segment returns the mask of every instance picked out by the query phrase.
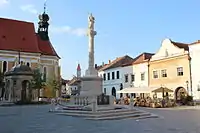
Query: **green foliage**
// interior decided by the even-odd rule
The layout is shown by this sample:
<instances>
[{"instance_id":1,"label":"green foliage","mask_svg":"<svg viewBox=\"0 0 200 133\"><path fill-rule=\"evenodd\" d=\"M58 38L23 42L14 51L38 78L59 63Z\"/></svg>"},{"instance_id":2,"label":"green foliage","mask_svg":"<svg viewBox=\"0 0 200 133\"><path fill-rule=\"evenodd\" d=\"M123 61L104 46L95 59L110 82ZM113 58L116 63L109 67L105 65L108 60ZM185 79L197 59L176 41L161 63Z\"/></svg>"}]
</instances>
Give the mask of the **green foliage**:
<instances>
[{"instance_id":1,"label":"green foliage","mask_svg":"<svg viewBox=\"0 0 200 133\"><path fill-rule=\"evenodd\" d=\"M42 72L41 74L39 69L34 69L33 72L34 72L33 79L31 83L32 88L35 89L40 89L44 88L45 84L44 80L42 78L43 74L42 76Z\"/></svg>"},{"instance_id":2,"label":"green foliage","mask_svg":"<svg viewBox=\"0 0 200 133\"><path fill-rule=\"evenodd\" d=\"M58 80L54 79L50 79L49 81L48 79L47 86L53 90L60 90L61 86L61 82Z\"/></svg>"},{"instance_id":3,"label":"green foliage","mask_svg":"<svg viewBox=\"0 0 200 133\"><path fill-rule=\"evenodd\" d=\"M54 97L56 92L58 90L60 90L61 86L61 82L59 80L53 79L49 79L46 85L47 85L48 88L51 89L51 92L52 90Z\"/></svg>"},{"instance_id":4,"label":"green foliage","mask_svg":"<svg viewBox=\"0 0 200 133\"><path fill-rule=\"evenodd\" d=\"M188 102L192 102L193 101L193 97L188 95L186 98L187 103Z\"/></svg>"}]
</instances>

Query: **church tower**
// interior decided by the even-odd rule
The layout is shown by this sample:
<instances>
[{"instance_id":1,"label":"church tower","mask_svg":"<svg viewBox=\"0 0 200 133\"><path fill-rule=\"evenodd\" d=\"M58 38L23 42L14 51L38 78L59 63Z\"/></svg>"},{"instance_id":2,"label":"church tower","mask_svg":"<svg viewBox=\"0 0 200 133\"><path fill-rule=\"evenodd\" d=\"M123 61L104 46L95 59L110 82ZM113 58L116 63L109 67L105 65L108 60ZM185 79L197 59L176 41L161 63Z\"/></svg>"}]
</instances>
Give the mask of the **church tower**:
<instances>
[{"instance_id":1,"label":"church tower","mask_svg":"<svg viewBox=\"0 0 200 133\"><path fill-rule=\"evenodd\" d=\"M48 32L49 22L48 24L49 18L48 14L46 14L46 2L45 0L44 6L44 10L43 14L41 14L39 15L38 30L38 35L39 35L41 39L45 41L45 40L49 40Z\"/></svg>"},{"instance_id":2,"label":"church tower","mask_svg":"<svg viewBox=\"0 0 200 133\"><path fill-rule=\"evenodd\" d=\"M77 69L77 78L80 78L81 76L81 69L80 64L78 64Z\"/></svg>"}]
</instances>

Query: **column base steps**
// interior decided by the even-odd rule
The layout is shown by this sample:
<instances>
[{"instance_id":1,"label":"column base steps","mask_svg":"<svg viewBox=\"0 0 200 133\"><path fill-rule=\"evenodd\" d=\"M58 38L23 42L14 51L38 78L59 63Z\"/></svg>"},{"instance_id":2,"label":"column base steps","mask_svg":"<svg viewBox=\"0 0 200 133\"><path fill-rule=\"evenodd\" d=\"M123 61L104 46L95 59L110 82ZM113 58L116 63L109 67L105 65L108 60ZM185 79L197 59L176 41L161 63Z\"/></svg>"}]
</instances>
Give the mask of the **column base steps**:
<instances>
[{"instance_id":1,"label":"column base steps","mask_svg":"<svg viewBox=\"0 0 200 133\"><path fill-rule=\"evenodd\" d=\"M157 115L149 113L150 112L145 112L141 110L135 109L118 109L120 110L115 110L99 111L95 112L89 111L83 111L67 110L63 110L51 111L54 112L54 113L59 115L70 116L77 117L81 117L88 120L115 120L132 119L139 119L156 118L160 118Z\"/></svg>"}]
</instances>

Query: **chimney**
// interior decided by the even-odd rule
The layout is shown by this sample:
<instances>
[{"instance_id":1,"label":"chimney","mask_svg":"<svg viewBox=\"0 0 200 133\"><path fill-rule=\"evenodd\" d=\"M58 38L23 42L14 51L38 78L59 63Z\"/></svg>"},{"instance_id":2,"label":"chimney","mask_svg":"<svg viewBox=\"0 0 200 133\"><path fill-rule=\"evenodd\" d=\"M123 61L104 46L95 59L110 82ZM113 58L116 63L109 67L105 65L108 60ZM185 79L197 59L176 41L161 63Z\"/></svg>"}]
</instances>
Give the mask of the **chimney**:
<instances>
[{"instance_id":1,"label":"chimney","mask_svg":"<svg viewBox=\"0 0 200 133\"><path fill-rule=\"evenodd\" d=\"M111 62L111 60L109 60L109 65Z\"/></svg>"},{"instance_id":2,"label":"chimney","mask_svg":"<svg viewBox=\"0 0 200 133\"><path fill-rule=\"evenodd\" d=\"M98 64L95 64L95 68L96 70L98 66L96 65Z\"/></svg>"}]
</instances>

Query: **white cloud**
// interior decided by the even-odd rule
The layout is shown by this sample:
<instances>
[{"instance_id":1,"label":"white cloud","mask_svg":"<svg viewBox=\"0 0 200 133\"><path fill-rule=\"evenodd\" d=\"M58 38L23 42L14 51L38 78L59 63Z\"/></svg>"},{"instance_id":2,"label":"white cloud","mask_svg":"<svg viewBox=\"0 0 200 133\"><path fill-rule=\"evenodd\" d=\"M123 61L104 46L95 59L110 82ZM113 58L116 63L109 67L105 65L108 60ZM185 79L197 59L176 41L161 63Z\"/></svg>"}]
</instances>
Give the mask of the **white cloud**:
<instances>
[{"instance_id":1,"label":"white cloud","mask_svg":"<svg viewBox=\"0 0 200 133\"><path fill-rule=\"evenodd\" d=\"M86 29L84 28L74 28L67 26L63 26L59 27L51 26L50 29L50 33L51 31L54 35L54 33L57 34L64 34L62 33L70 34L78 36L82 36L86 35Z\"/></svg>"},{"instance_id":2,"label":"white cloud","mask_svg":"<svg viewBox=\"0 0 200 133\"><path fill-rule=\"evenodd\" d=\"M25 12L28 12L33 14L37 14L38 12L35 8L35 6L30 4L26 5L20 6L20 9Z\"/></svg>"},{"instance_id":3,"label":"white cloud","mask_svg":"<svg viewBox=\"0 0 200 133\"><path fill-rule=\"evenodd\" d=\"M9 4L9 0L0 0L0 7L4 6L5 5Z\"/></svg>"}]
</instances>

